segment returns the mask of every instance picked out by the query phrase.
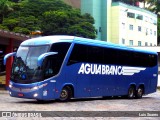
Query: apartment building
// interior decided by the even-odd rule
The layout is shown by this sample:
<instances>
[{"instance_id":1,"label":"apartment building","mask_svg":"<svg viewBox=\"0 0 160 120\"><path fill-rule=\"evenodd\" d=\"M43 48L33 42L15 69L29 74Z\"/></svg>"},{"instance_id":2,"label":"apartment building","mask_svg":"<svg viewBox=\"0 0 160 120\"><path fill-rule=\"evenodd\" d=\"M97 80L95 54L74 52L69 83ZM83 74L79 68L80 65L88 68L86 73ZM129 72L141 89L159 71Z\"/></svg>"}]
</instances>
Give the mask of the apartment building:
<instances>
[{"instance_id":1,"label":"apartment building","mask_svg":"<svg viewBox=\"0 0 160 120\"><path fill-rule=\"evenodd\" d=\"M89 13L94 17L95 21L95 27L97 31L97 39L123 45L130 46L157 46L157 15L149 11L144 9L137 6L133 6L122 2L114 2L111 0L91 0L85 1L87 0L81 0L81 10L82 14L87 13Z\"/></svg>"}]
</instances>

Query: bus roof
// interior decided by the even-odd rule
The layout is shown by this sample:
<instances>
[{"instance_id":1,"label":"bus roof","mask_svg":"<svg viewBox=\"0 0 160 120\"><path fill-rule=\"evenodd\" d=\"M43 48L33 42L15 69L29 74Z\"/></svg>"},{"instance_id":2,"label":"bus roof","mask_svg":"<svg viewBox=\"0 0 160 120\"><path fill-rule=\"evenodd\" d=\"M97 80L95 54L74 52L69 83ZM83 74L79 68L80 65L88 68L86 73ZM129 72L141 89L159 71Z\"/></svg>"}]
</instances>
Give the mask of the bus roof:
<instances>
[{"instance_id":1,"label":"bus roof","mask_svg":"<svg viewBox=\"0 0 160 120\"><path fill-rule=\"evenodd\" d=\"M97 40L95 40L87 38L77 37L73 36L61 35L57 35L53 36L48 36L40 37L29 39L21 43L21 45L29 46L42 45L48 45L59 42L65 42L76 43L90 45L97 46L106 47L118 49L125 50L133 51L138 52L148 53L153 54L157 54L156 52L152 51L147 51L139 49L135 49L130 47L128 47L121 45L115 44L108 42Z\"/></svg>"},{"instance_id":2,"label":"bus roof","mask_svg":"<svg viewBox=\"0 0 160 120\"><path fill-rule=\"evenodd\" d=\"M31 46L34 45L32 46L37 45L48 45L54 43L63 41L64 42L72 42L74 40L74 36L42 36L44 37L40 37L29 39L21 43L21 45L27 45Z\"/></svg>"}]
</instances>

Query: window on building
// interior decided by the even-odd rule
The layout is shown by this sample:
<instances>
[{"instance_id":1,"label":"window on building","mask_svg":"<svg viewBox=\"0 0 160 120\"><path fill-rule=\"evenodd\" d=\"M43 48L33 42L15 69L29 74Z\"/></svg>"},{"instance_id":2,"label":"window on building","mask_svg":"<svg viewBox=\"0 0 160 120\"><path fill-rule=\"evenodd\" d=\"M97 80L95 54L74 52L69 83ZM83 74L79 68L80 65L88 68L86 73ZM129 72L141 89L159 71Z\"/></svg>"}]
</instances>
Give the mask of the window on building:
<instances>
[{"instance_id":1,"label":"window on building","mask_svg":"<svg viewBox=\"0 0 160 120\"><path fill-rule=\"evenodd\" d=\"M153 20L153 24L156 25L157 25L157 20Z\"/></svg>"},{"instance_id":2,"label":"window on building","mask_svg":"<svg viewBox=\"0 0 160 120\"><path fill-rule=\"evenodd\" d=\"M100 26L99 28L99 32L102 32L102 28Z\"/></svg>"},{"instance_id":3,"label":"window on building","mask_svg":"<svg viewBox=\"0 0 160 120\"><path fill-rule=\"evenodd\" d=\"M141 46L141 41L138 41L138 46Z\"/></svg>"},{"instance_id":4,"label":"window on building","mask_svg":"<svg viewBox=\"0 0 160 120\"><path fill-rule=\"evenodd\" d=\"M137 14L136 19L143 20L143 16L139 14Z\"/></svg>"},{"instance_id":5,"label":"window on building","mask_svg":"<svg viewBox=\"0 0 160 120\"><path fill-rule=\"evenodd\" d=\"M152 35L152 29L150 29L150 35Z\"/></svg>"},{"instance_id":6,"label":"window on building","mask_svg":"<svg viewBox=\"0 0 160 120\"><path fill-rule=\"evenodd\" d=\"M125 40L126 39L122 38L122 44L125 44Z\"/></svg>"},{"instance_id":7,"label":"window on building","mask_svg":"<svg viewBox=\"0 0 160 120\"><path fill-rule=\"evenodd\" d=\"M154 36L156 36L156 31L154 31Z\"/></svg>"},{"instance_id":8,"label":"window on building","mask_svg":"<svg viewBox=\"0 0 160 120\"><path fill-rule=\"evenodd\" d=\"M146 29L146 35L148 35L149 34L148 29L147 27Z\"/></svg>"},{"instance_id":9,"label":"window on building","mask_svg":"<svg viewBox=\"0 0 160 120\"><path fill-rule=\"evenodd\" d=\"M154 21L151 17L150 19L150 23L153 24L154 24Z\"/></svg>"},{"instance_id":10,"label":"window on building","mask_svg":"<svg viewBox=\"0 0 160 120\"><path fill-rule=\"evenodd\" d=\"M138 31L141 32L142 30L141 31L141 26L138 26Z\"/></svg>"},{"instance_id":11,"label":"window on building","mask_svg":"<svg viewBox=\"0 0 160 120\"><path fill-rule=\"evenodd\" d=\"M152 43L150 43L150 46L152 46Z\"/></svg>"},{"instance_id":12,"label":"window on building","mask_svg":"<svg viewBox=\"0 0 160 120\"><path fill-rule=\"evenodd\" d=\"M98 30L96 29L95 33L96 31L96 35L98 35Z\"/></svg>"},{"instance_id":13,"label":"window on building","mask_svg":"<svg viewBox=\"0 0 160 120\"><path fill-rule=\"evenodd\" d=\"M130 24L129 26L129 30L133 30L133 25Z\"/></svg>"},{"instance_id":14,"label":"window on building","mask_svg":"<svg viewBox=\"0 0 160 120\"><path fill-rule=\"evenodd\" d=\"M122 23L122 29L125 29L125 23Z\"/></svg>"},{"instance_id":15,"label":"window on building","mask_svg":"<svg viewBox=\"0 0 160 120\"><path fill-rule=\"evenodd\" d=\"M145 46L148 46L148 44L149 43L145 42Z\"/></svg>"},{"instance_id":16,"label":"window on building","mask_svg":"<svg viewBox=\"0 0 160 120\"><path fill-rule=\"evenodd\" d=\"M135 13L128 12L127 15L127 17L131 18L135 18Z\"/></svg>"},{"instance_id":17,"label":"window on building","mask_svg":"<svg viewBox=\"0 0 160 120\"><path fill-rule=\"evenodd\" d=\"M132 46L133 46L133 40L129 40L129 45Z\"/></svg>"},{"instance_id":18,"label":"window on building","mask_svg":"<svg viewBox=\"0 0 160 120\"><path fill-rule=\"evenodd\" d=\"M149 19L146 15L144 18L145 23L146 22L150 21L149 20Z\"/></svg>"}]
</instances>

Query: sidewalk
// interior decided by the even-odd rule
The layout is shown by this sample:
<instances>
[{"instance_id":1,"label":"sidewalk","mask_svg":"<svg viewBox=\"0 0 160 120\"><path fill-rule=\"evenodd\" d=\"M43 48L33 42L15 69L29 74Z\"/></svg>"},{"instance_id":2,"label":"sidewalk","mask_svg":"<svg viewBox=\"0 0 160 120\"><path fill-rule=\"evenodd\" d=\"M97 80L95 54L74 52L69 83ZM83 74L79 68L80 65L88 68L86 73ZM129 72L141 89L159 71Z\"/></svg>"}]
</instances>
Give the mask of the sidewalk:
<instances>
[{"instance_id":1,"label":"sidewalk","mask_svg":"<svg viewBox=\"0 0 160 120\"><path fill-rule=\"evenodd\" d=\"M5 86L5 85L0 84L0 94L8 94L8 92Z\"/></svg>"}]
</instances>

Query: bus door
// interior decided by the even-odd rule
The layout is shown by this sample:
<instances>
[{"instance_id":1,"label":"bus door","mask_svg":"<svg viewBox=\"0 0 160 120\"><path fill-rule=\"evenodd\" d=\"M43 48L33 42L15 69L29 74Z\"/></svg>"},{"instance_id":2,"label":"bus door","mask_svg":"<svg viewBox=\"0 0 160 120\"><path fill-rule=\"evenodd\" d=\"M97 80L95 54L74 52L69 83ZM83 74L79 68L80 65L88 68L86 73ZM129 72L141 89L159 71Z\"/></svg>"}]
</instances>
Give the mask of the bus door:
<instances>
[{"instance_id":1,"label":"bus door","mask_svg":"<svg viewBox=\"0 0 160 120\"><path fill-rule=\"evenodd\" d=\"M43 99L48 98L46 99L50 99L54 98L56 89L55 90L56 86L56 82L59 82L55 80L58 80L53 77L53 76L57 75L59 71L60 67L58 62L57 55L53 55L48 57L46 57L48 58L44 60L44 64L43 68L44 72L44 79L47 80L43 82L44 87L43 88Z\"/></svg>"},{"instance_id":2,"label":"bus door","mask_svg":"<svg viewBox=\"0 0 160 120\"><path fill-rule=\"evenodd\" d=\"M56 88L55 90L56 82L56 80L52 79L50 79L46 84L46 81L43 85L43 89L42 93L43 99L47 99L46 100L50 99L54 99L55 97Z\"/></svg>"}]
</instances>

